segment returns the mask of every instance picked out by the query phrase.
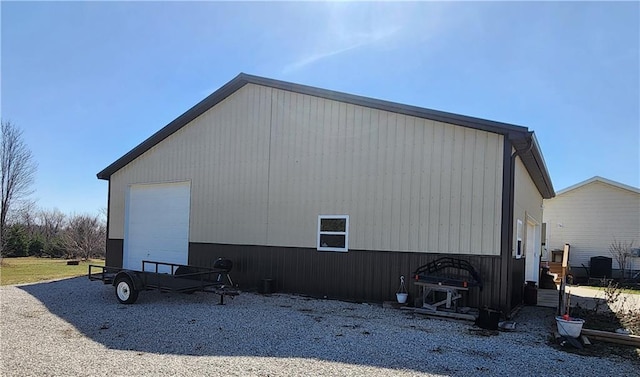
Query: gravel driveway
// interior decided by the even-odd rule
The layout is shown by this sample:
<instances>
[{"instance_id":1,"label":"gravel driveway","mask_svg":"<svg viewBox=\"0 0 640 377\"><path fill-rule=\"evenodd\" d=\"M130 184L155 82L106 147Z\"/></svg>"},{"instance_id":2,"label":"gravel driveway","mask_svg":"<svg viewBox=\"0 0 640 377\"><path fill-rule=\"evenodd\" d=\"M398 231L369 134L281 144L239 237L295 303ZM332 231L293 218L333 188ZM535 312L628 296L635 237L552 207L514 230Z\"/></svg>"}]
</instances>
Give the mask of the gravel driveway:
<instances>
[{"instance_id":1,"label":"gravel driveway","mask_svg":"<svg viewBox=\"0 0 640 377\"><path fill-rule=\"evenodd\" d=\"M396 309L385 309L378 305L348 303L277 294L269 296L245 293L223 306L217 305L217 296L199 292L191 295L142 292L135 305L120 305L115 298L112 287L80 278L28 285L1 287L0 351L2 376L86 375L101 376L176 375L203 376L229 375L236 376L497 376L578 376L639 375L640 365L637 361L579 356L551 348L546 344L553 325L552 309L526 307L518 314L518 331L489 336L477 331L471 323L429 318Z\"/></svg>"}]
</instances>

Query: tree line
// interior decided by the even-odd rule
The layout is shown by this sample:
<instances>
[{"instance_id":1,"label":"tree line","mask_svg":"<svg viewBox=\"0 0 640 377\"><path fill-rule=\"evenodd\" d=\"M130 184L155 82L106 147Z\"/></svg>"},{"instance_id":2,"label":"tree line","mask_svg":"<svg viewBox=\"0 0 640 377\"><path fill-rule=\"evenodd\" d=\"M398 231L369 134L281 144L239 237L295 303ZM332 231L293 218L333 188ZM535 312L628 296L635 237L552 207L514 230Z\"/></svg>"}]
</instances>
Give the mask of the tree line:
<instances>
[{"instance_id":1,"label":"tree line","mask_svg":"<svg viewBox=\"0 0 640 377\"><path fill-rule=\"evenodd\" d=\"M106 237L106 226L100 215L78 214L66 215L55 208L54 210L22 210L7 226L4 236L3 256L10 257L17 257L32 256L43 257L89 259L99 257L104 257Z\"/></svg>"},{"instance_id":2,"label":"tree line","mask_svg":"<svg viewBox=\"0 0 640 377\"><path fill-rule=\"evenodd\" d=\"M81 258L86 259L105 256L106 226L102 216L85 214L66 215L56 209L52 210L36 209L34 203L30 198L37 168L31 152L23 139L22 131L14 124L8 121L0 121L0 257L41 256L64 258Z\"/></svg>"}]
</instances>

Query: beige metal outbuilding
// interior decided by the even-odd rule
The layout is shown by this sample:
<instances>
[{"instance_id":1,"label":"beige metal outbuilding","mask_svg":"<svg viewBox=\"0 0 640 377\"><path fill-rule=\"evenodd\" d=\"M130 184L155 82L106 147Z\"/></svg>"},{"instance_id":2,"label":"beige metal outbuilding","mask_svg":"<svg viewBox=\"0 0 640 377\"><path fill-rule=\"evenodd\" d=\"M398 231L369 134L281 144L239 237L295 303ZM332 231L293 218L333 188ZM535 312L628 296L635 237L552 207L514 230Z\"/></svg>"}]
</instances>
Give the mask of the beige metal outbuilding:
<instances>
[{"instance_id":1,"label":"beige metal outbuilding","mask_svg":"<svg viewBox=\"0 0 640 377\"><path fill-rule=\"evenodd\" d=\"M382 301L393 293L399 275L408 275L420 264L442 255L464 257L479 267L489 286L470 302L509 308L519 300L525 271L525 262L528 250L539 251L543 199L555 195L535 136L526 128L241 74L98 174L99 178L109 180L108 265L120 266L130 253L148 253L128 248L127 235L130 230L131 190L141 186L177 183L189 186L188 262L207 266L217 257L225 256L235 261L239 283L255 287L263 277L274 278L278 290L342 298Z\"/></svg>"}]
</instances>

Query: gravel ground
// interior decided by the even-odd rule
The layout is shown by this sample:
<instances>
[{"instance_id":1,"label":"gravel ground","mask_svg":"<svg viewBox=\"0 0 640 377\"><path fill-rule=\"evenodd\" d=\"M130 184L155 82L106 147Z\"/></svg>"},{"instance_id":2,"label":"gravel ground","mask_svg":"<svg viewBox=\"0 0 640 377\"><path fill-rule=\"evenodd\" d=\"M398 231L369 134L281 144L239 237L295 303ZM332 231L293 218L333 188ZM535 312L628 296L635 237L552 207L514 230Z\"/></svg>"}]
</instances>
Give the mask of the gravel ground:
<instances>
[{"instance_id":1,"label":"gravel ground","mask_svg":"<svg viewBox=\"0 0 640 377\"><path fill-rule=\"evenodd\" d=\"M135 305L122 305L117 302L112 288L82 277L30 285L1 287L0 352L2 376L44 376L83 375L98 376L181 375L282 376L298 375L329 376L537 376L543 375L570 376L640 375L640 361L612 357L585 357L555 349L547 345L554 321L552 309L526 307L516 316L517 331L488 336L468 322L434 319L395 309L387 309L377 305L348 303L280 294L268 296L244 293L223 306L217 305L217 296L200 292L191 295L142 292Z\"/></svg>"}]
</instances>

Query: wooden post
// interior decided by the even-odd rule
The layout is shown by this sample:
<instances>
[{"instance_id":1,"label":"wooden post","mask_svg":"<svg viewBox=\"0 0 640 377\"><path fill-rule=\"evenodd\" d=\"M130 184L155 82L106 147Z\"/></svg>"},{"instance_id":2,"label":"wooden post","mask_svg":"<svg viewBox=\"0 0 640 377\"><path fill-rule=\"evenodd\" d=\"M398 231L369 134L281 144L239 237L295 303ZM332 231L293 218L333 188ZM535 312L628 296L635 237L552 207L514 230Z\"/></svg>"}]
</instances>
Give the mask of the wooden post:
<instances>
[{"instance_id":1,"label":"wooden post","mask_svg":"<svg viewBox=\"0 0 640 377\"><path fill-rule=\"evenodd\" d=\"M568 268L568 262L570 250L570 244L566 243L565 243L563 252L562 265L562 280L564 281L566 277Z\"/></svg>"},{"instance_id":2,"label":"wooden post","mask_svg":"<svg viewBox=\"0 0 640 377\"><path fill-rule=\"evenodd\" d=\"M581 332L582 334L594 339L617 344L628 345L636 347L640 347L640 336L625 334L619 334L615 333L596 330L586 329L583 328Z\"/></svg>"},{"instance_id":3,"label":"wooden post","mask_svg":"<svg viewBox=\"0 0 640 377\"><path fill-rule=\"evenodd\" d=\"M566 308L565 300L566 298L565 291L565 283L564 279L563 279L560 284L560 288L558 292L558 306L557 315L562 316L560 315L566 314L562 311Z\"/></svg>"}]
</instances>

